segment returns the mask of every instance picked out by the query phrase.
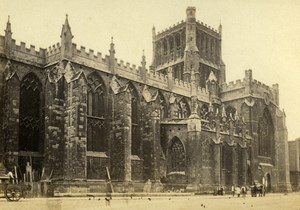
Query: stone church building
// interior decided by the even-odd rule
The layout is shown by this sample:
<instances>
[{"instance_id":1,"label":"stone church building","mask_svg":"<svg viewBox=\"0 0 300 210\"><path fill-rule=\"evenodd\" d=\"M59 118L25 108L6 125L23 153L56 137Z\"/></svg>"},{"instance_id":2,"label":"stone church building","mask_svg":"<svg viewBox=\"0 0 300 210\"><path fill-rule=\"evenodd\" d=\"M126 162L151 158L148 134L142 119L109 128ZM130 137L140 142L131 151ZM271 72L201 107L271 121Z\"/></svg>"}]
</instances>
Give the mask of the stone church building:
<instances>
[{"instance_id":1,"label":"stone church building","mask_svg":"<svg viewBox=\"0 0 300 210\"><path fill-rule=\"evenodd\" d=\"M110 43L109 55L95 54L93 50L86 51L85 47L78 47L73 41L73 36L67 16L61 32L60 42L46 49L37 49L31 44L29 48L22 42L18 46L12 35L11 24L8 20L4 36L0 36L0 157L8 169L13 170L16 165L18 178L26 176L27 165L31 165L33 182L38 183L44 180L50 180L55 192L105 192L109 176L115 192L142 191L147 180L151 180L151 191L156 192L165 189L184 189L188 191L199 192L214 191L219 185L228 189L233 185L250 185L255 181L265 184L268 191L289 191L290 185L287 134L284 112L279 109L279 84L268 86L252 78L252 70L246 70L244 79L226 83L226 69L222 57L222 25L216 30L195 19L196 7L187 7L185 20L158 33L153 26L153 56L150 68L146 66L145 56L142 57L140 66L132 65L116 58L114 42Z\"/></svg>"}]
</instances>

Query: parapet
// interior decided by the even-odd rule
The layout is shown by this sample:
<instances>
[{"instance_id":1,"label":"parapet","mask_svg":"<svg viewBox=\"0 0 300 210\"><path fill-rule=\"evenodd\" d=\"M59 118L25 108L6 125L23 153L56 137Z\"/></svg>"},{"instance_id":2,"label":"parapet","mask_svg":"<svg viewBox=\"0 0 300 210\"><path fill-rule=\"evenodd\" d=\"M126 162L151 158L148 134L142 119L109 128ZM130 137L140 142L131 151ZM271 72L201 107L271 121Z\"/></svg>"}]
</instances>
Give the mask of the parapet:
<instances>
[{"instance_id":1,"label":"parapet","mask_svg":"<svg viewBox=\"0 0 300 210\"><path fill-rule=\"evenodd\" d=\"M14 59L28 63L34 64L37 65L43 65L45 64L45 60L46 50L47 49L39 48L39 50L36 50L34 45L29 45L29 47L26 47L26 43L21 41L19 45L16 44L16 40L12 39L11 48L12 55L11 53L11 55Z\"/></svg>"},{"instance_id":2,"label":"parapet","mask_svg":"<svg viewBox=\"0 0 300 210\"><path fill-rule=\"evenodd\" d=\"M12 42L12 49L20 52L25 53L28 55L43 57L45 56L45 54L46 50L41 48L38 50L35 49L35 46L30 44L30 47L28 48L26 47L26 43L22 42L20 42L20 45L16 45L15 43L16 43L14 39Z\"/></svg>"},{"instance_id":3,"label":"parapet","mask_svg":"<svg viewBox=\"0 0 300 210\"><path fill-rule=\"evenodd\" d=\"M178 29L184 26L185 26L185 22L183 19L181 22L177 22L177 24L173 24L175 25L168 27L170 28L165 28L165 29L159 32L157 32L156 37L156 39L160 39L161 38L167 34L172 33L173 31Z\"/></svg>"},{"instance_id":4,"label":"parapet","mask_svg":"<svg viewBox=\"0 0 300 210\"><path fill-rule=\"evenodd\" d=\"M245 82L240 80L239 78L238 80L237 80L234 82L232 81L227 84L228 83L225 83L221 84L221 88L222 92L226 92L235 90L245 87Z\"/></svg>"},{"instance_id":5,"label":"parapet","mask_svg":"<svg viewBox=\"0 0 300 210\"><path fill-rule=\"evenodd\" d=\"M266 89L264 90L270 91L270 87L267 85L263 83L261 83L261 82L254 79L253 82L253 86L259 88Z\"/></svg>"},{"instance_id":6,"label":"parapet","mask_svg":"<svg viewBox=\"0 0 300 210\"><path fill-rule=\"evenodd\" d=\"M84 46L80 46L80 48L77 48L77 44L73 43L73 56L78 56L82 58L84 58L98 62L104 63L108 63L107 56L103 57L102 54L103 53L97 52L97 54L94 53L94 50L91 49L87 52L85 47Z\"/></svg>"},{"instance_id":7,"label":"parapet","mask_svg":"<svg viewBox=\"0 0 300 210\"><path fill-rule=\"evenodd\" d=\"M60 58L61 48L60 43L57 43L53 45L48 47L46 51L46 63L51 63L59 60Z\"/></svg>"},{"instance_id":8,"label":"parapet","mask_svg":"<svg viewBox=\"0 0 300 210\"><path fill-rule=\"evenodd\" d=\"M203 29L207 32L211 33L211 34L219 36L220 35L217 29L213 28L214 27L209 26L206 24L205 24L201 21L197 20L196 23L197 21L197 26L201 28L203 31Z\"/></svg>"}]
</instances>

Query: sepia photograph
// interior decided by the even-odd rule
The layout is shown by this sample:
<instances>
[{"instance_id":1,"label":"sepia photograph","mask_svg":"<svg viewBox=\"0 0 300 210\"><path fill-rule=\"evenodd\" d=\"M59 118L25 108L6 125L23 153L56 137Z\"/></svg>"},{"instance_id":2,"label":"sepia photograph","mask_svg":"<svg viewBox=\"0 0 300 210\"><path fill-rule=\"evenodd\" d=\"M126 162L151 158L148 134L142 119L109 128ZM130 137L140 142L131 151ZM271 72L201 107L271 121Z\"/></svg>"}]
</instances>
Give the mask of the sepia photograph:
<instances>
[{"instance_id":1,"label":"sepia photograph","mask_svg":"<svg viewBox=\"0 0 300 210\"><path fill-rule=\"evenodd\" d=\"M169 210L197 210L201 209L222 210L286 210L300 210L300 101L300 0L151 0L0 0L0 210L96 210L100 209Z\"/></svg>"}]
</instances>

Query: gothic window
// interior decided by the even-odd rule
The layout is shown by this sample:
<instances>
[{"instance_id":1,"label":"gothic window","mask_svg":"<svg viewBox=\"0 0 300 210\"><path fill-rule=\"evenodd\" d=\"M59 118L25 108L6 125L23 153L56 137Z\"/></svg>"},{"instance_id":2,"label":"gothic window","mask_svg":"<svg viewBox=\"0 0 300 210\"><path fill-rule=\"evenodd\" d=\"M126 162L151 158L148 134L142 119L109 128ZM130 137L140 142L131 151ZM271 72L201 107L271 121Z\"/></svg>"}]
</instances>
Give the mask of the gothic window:
<instances>
[{"instance_id":1,"label":"gothic window","mask_svg":"<svg viewBox=\"0 0 300 210\"><path fill-rule=\"evenodd\" d=\"M271 155L271 145L274 140L274 132L272 120L270 115L267 109L265 109L263 113L263 116L259 119L258 128L258 154L262 156L270 157Z\"/></svg>"},{"instance_id":2,"label":"gothic window","mask_svg":"<svg viewBox=\"0 0 300 210\"><path fill-rule=\"evenodd\" d=\"M210 58L213 63L214 61L214 39L211 39L210 44L211 45L210 48Z\"/></svg>"},{"instance_id":3,"label":"gothic window","mask_svg":"<svg viewBox=\"0 0 300 210\"><path fill-rule=\"evenodd\" d=\"M173 75L173 78L180 80L184 79L183 78L182 64L176 64L178 65L174 65L173 68L173 73L172 71Z\"/></svg>"},{"instance_id":4,"label":"gothic window","mask_svg":"<svg viewBox=\"0 0 300 210\"><path fill-rule=\"evenodd\" d=\"M37 152L41 151L42 145L41 139L42 123L41 96L42 86L38 78L32 73L30 73L25 76L21 82L20 89L20 104L19 127L19 151L30 151Z\"/></svg>"},{"instance_id":5,"label":"gothic window","mask_svg":"<svg viewBox=\"0 0 300 210\"><path fill-rule=\"evenodd\" d=\"M168 116L168 110L165 98L164 97L160 91L158 97L158 98L160 106L160 118L163 119L167 118Z\"/></svg>"},{"instance_id":6,"label":"gothic window","mask_svg":"<svg viewBox=\"0 0 300 210\"><path fill-rule=\"evenodd\" d=\"M176 137L175 137L171 140L171 144L169 148L170 162L170 166L171 172L180 172L185 171L185 152L184 147L181 141Z\"/></svg>"},{"instance_id":7,"label":"gothic window","mask_svg":"<svg viewBox=\"0 0 300 210\"><path fill-rule=\"evenodd\" d=\"M161 64L161 44L159 41L157 44L157 49L156 53L157 57L157 63L158 65Z\"/></svg>"},{"instance_id":8,"label":"gothic window","mask_svg":"<svg viewBox=\"0 0 300 210\"><path fill-rule=\"evenodd\" d=\"M132 151L132 155L139 155L140 153L140 144L139 119L139 99L138 94L136 90L131 83L129 87L130 88L131 94L131 122L132 130L131 143L132 143L131 147Z\"/></svg>"},{"instance_id":9,"label":"gothic window","mask_svg":"<svg viewBox=\"0 0 300 210\"><path fill-rule=\"evenodd\" d=\"M198 50L201 50L201 57L205 57L205 36L202 32L201 39L201 49Z\"/></svg>"},{"instance_id":10,"label":"gothic window","mask_svg":"<svg viewBox=\"0 0 300 210\"><path fill-rule=\"evenodd\" d=\"M181 49L182 51L183 52L186 46L185 38L186 40L185 28L182 34L182 41L183 45Z\"/></svg>"},{"instance_id":11,"label":"gothic window","mask_svg":"<svg viewBox=\"0 0 300 210\"><path fill-rule=\"evenodd\" d=\"M206 88L206 83L210 73L209 67L200 63L199 62L199 67L200 79L199 83L200 87L205 88Z\"/></svg>"},{"instance_id":12,"label":"gothic window","mask_svg":"<svg viewBox=\"0 0 300 210\"><path fill-rule=\"evenodd\" d=\"M230 105L226 107L225 110L227 118L227 120L233 120L236 112L236 109L232 106Z\"/></svg>"},{"instance_id":13,"label":"gothic window","mask_svg":"<svg viewBox=\"0 0 300 210\"><path fill-rule=\"evenodd\" d=\"M189 106L185 99L181 99L178 104L178 116L179 120L181 118L188 118L190 115L190 111Z\"/></svg>"},{"instance_id":14,"label":"gothic window","mask_svg":"<svg viewBox=\"0 0 300 210\"><path fill-rule=\"evenodd\" d=\"M218 65L219 61L219 48L218 41L219 40L215 39L215 63L217 63Z\"/></svg>"},{"instance_id":15,"label":"gothic window","mask_svg":"<svg viewBox=\"0 0 300 210\"><path fill-rule=\"evenodd\" d=\"M87 150L90 151L104 152L107 151L107 138L105 126L105 90L103 81L97 73L91 73L87 78L88 83L87 106Z\"/></svg>"},{"instance_id":16,"label":"gothic window","mask_svg":"<svg viewBox=\"0 0 300 210\"><path fill-rule=\"evenodd\" d=\"M201 56L201 34L202 33L198 32L196 34L196 44L199 51Z\"/></svg>"},{"instance_id":17,"label":"gothic window","mask_svg":"<svg viewBox=\"0 0 300 210\"><path fill-rule=\"evenodd\" d=\"M206 59L209 60L210 60L209 56L210 48L209 50L210 46L210 40L207 36L206 38Z\"/></svg>"},{"instance_id":18,"label":"gothic window","mask_svg":"<svg viewBox=\"0 0 300 210\"><path fill-rule=\"evenodd\" d=\"M167 41L165 40L163 40L163 49L164 55L167 55L167 49L168 51L167 46Z\"/></svg>"},{"instance_id":19,"label":"gothic window","mask_svg":"<svg viewBox=\"0 0 300 210\"><path fill-rule=\"evenodd\" d=\"M175 38L171 37L169 39L169 44L170 52L172 53L174 50L174 39Z\"/></svg>"},{"instance_id":20,"label":"gothic window","mask_svg":"<svg viewBox=\"0 0 300 210\"><path fill-rule=\"evenodd\" d=\"M209 110L207 105L205 104L201 106L200 111L200 118L206 120L208 120L208 110Z\"/></svg>"},{"instance_id":21,"label":"gothic window","mask_svg":"<svg viewBox=\"0 0 300 210\"><path fill-rule=\"evenodd\" d=\"M181 42L180 35L178 32L175 37L176 43L176 49L179 50L181 45Z\"/></svg>"}]
</instances>

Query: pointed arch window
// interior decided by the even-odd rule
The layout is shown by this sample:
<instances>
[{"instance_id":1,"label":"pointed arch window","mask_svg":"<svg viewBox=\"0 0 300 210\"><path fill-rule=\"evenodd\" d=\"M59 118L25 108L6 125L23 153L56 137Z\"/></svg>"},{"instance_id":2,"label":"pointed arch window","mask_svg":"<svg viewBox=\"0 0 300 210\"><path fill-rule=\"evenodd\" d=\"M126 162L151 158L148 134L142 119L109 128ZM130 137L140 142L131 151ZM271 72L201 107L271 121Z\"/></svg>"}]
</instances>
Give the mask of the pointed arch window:
<instances>
[{"instance_id":1,"label":"pointed arch window","mask_svg":"<svg viewBox=\"0 0 300 210\"><path fill-rule=\"evenodd\" d=\"M175 36L175 41L176 39L175 43L176 41L176 49L179 50L180 50L181 46L181 40L180 35L178 32Z\"/></svg>"},{"instance_id":2,"label":"pointed arch window","mask_svg":"<svg viewBox=\"0 0 300 210\"><path fill-rule=\"evenodd\" d=\"M170 162L170 172L184 172L185 170L185 152L184 147L181 141L176 137L175 137L171 140L171 144L169 148Z\"/></svg>"},{"instance_id":3,"label":"pointed arch window","mask_svg":"<svg viewBox=\"0 0 300 210\"><path fill-rule=\"evenodd\" d=\"M165 38L163 41L163 51L164 55L167 55L168 51L168 46L167 41Z\"/></svg>"},{"instance_id":4,"label":"pointed arch window","mask_svg":"<svg viewBox=\"0 0 300 210\"><path fill-rule=\"evenodd\" d=\"M42 121L42 103L41 98L42 86L39 80L35 74L30 73L25 76L21 82L20 87L20 104L19 127L19 151L24 151L41 152L43 145L41 140L43 136L41 135L43 122Z\"/></svg>"},{"instance_id":5,"label":"pointed arch window","mask_svg":"<svg viewBox=\"0 0 300 210\"><path fill-rule=\"evenodd\" d=\"M258 153L260 156L271 157L271 152L272 142L274 142L274 131L272 119L268 110L266 108L263 113L263 116L259 119L258 128Z\"/></svg>"},{"instance_id":6,"label":"pointed arch window","mask_svg":"<svg viewBox=\"0 0 300 210\"><path fill-rule=\"evenodd\" d=\"M107 136L105 126L105 91L104 84L100 76L96 73L91 73L87 78L88 83L87 104L87 151L105 152L107 151L108 145Z\"/></svg>"},{"instance_id":7,"label":"pointed arch window","mask_svg":"<svg viewBox=\"0 0 300 210\"><path fill-rule=\"evenodd\" d=\"M130 88L131 94L131 130L132 128L131 137L131 149L132 155L139 155L140 153L140 147L141 145L140 140L140 136L139 127L140 129L139 122L139 99L138 94L136 90L131 83L129 87Z\"/></svg>"},{"instance_id":8,"label":"pointed arch window","mask_svg":"<svg viewBox=\"0 0 300 210\"><path fill-rule=\"evenodd\" d=\"M201 119L206 120L208 120L208 109L209 111L208 105L204 104L203 104L200 109L200 114L199 114Z\"/></svg>"},{"instance_id":9,"label":"pointed arch window","mask_svg":"<svg viewBox=\"0 0 300 210\"><path fill-rule=\"evenodd\" d=\"M227 120L233 120L236 112L236 110L233 106L229 105L230 106L227 106L225 110L227 118Z\"/></svg>"}]
</instances>

